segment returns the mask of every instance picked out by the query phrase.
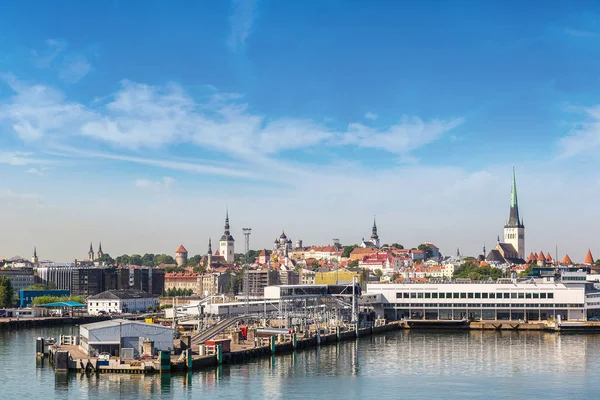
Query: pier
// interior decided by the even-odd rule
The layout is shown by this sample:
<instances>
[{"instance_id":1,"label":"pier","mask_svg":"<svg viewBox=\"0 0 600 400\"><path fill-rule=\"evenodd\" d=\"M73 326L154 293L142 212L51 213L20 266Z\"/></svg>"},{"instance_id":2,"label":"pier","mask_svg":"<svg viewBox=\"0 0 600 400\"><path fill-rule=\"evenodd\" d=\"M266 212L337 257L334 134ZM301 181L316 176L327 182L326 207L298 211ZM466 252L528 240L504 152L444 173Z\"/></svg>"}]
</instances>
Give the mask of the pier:
<instances>
[{"instance_id":1,"label":"pier","mask_svg":"<svg viewBox=\"0 0 600 400\"><path fill-rule=\"evenodd\" d=\"M253 327L247 330L247 340L240 340L240 329L234 327L232 321L237 322L237 318L218 323L212 328L193 336L185 336L175 340L173 351L158 351L158 357L128 357L124 349L121 357L104 355L90 356L79 347L79 337L60 336L58 343L47 345L41 345L42 351L57 372L76 371L86 373L118 373L137 374L166 373L199 370L225 364L236 364L246 362L252 359L276 355L334 344L343 341L356 340L363 337L401 329L414 330L433 330L450 332L460 330L493 331L541 331L558 333L563 332L593 332L600 333L600 322L541 322L507 321L427 320L404 320L388 322L381 320L372 326L356 329L355 325L330 327L326 328L313 326L303 333L279 328L261 328ZM224 326L228 329L215 329Z\"/></svg>"}]
</instances>

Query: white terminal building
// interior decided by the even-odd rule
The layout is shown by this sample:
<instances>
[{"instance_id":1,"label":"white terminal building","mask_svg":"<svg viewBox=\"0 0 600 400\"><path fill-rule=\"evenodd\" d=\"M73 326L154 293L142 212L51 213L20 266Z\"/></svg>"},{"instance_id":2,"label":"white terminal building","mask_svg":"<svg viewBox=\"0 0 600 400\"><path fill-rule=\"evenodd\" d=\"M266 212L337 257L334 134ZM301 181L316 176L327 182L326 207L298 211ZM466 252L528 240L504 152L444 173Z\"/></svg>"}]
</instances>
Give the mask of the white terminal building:
<instances>
[{"instance_id":1,"label":"white terminal building","mask_svg":"<svg viewBox=\"0 0 600 400\"><path fill-rule=\"evenodd\" d=\"M395 284L369 284L366 295L378 299L381 303L384 316L388 319L413 318L439 320L473 319L494 320L541 320L556 319L560 316L561 320L585 320L590 317L600 315L600 284L586 281L586 272L564 273L559 279L553 278L501 279L497 281L468 283L438 283L416 284L409 283Z\"/></svg>"},{"instance_id":2,"label":"white terminal building","mask_svg":"<svg viewBox=\"0 0 600 400\"><path fill-rule=\"evenodd\" d=\"M89 315L97 315L105 313L125 313L146 312L152 309L159 304L159 300L157 296L153 295L141 290L135 289L125 289L121 290L109 290L87 298L87 307Z\"/></svg>"}]
</instances>

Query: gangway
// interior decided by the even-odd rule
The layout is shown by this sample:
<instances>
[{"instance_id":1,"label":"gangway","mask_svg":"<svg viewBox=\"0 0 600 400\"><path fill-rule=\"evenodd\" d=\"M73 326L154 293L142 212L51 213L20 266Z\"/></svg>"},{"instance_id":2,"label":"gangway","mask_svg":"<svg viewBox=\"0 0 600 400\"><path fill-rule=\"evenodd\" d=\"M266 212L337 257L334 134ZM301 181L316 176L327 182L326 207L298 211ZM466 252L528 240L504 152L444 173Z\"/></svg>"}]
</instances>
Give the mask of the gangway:
<instances>
[{"instance_id":1,"label":"gangway","mask_svg":"<svg viewBox=\"0 0 600 400\"><path fill-rule=\"evenodd\" d=\"M239 316L226 319L220 322L208 329L204 331L200 332L193 336L191 341L192 345L196 345L201 344L207 340L212 338L226 329L234 325L241 320L248 317L246 316Z\"/></svg>"}]
</instances>

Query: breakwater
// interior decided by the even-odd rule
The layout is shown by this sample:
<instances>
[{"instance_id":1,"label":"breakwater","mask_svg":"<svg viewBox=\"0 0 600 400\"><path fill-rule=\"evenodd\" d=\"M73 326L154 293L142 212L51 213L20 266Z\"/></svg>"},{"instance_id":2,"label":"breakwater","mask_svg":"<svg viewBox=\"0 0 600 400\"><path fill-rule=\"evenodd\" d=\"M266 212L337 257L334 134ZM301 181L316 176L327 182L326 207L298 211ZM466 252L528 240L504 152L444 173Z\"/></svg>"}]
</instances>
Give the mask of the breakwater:
<instances>
[{"instance_id":1,"label":"breakwater","mask_svg":"<svg viewBox=\"0 0 600 400\"><path fill-rule=\"evenodd\" d=\"M57 317L35 318L15 318L0 320L0 331L6 331L24 329L30 329L61 326L78 325L102 321L111 318L106 316L83 316L79 317Z\"/></svg>"}]
</instances>

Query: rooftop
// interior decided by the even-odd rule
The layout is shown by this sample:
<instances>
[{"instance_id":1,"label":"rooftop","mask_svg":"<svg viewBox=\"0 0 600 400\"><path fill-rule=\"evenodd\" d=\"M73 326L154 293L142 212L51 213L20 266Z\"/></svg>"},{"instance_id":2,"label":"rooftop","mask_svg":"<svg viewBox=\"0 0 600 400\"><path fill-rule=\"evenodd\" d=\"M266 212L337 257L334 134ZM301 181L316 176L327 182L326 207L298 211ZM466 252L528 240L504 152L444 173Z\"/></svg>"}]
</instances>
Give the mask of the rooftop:
<instances>
[{"instance_id":1,"label":"rooftop","mask_svg":"<svg viewBox=\"0 0 600 400\"><path fill-rule=\"evenodd\" d=\"M90 299L98 300L103 299L124 299L147 298L153 298L158 296L153 295L141 290L135 289L122 289L120 290L111 290L107 291L88 297L88 301Z\"/></svg>"}]
</instances>

